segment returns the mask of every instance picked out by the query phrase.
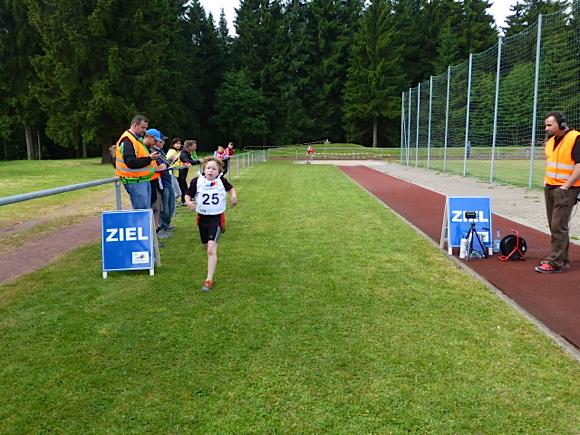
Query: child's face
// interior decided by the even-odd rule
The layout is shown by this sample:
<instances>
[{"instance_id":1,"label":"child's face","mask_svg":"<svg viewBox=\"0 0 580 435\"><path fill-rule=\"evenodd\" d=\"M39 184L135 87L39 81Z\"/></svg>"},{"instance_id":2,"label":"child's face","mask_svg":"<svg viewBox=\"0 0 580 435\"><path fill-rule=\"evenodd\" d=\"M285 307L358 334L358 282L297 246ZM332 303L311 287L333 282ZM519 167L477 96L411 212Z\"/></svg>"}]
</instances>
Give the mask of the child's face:
<instances>
[{"instance_id":1,"label":"child's face","mask_svg":"<svg viewBox=\"0 0 580 435\"><path fill-rule=\"evenodd\" d=\"M209 161L206 165L204 169L204 173L206 178L210 180L216 179L220 172L220 171L219 167L217 163L213 161Z\"/></svg>"}]
</instances>

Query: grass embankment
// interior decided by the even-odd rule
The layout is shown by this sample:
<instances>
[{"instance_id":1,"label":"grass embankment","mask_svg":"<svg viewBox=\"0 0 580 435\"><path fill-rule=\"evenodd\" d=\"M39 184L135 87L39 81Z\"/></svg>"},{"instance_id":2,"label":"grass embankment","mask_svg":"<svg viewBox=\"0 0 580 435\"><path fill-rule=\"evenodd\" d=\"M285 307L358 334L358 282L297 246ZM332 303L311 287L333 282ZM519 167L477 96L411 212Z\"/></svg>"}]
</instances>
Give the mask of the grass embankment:
<instances>
[{"instance_id":1,"label":"grass embankment","mask_svg":"<svg viewBox=\"0 0 580 435\"><path fill-rule=\"evenodd\" d=\"M524 187L528 187L530 171L529 147L497 147L495 152L496 158L494 163L493 182L507 184ZM440 147L433 147L429 152L429 168L441 172L459 175L463 175L464 167L464 147L451 147L447 149L447 162L444 161L444 149ZM472 147L470 157L467 161L466 176L489 182L490 178L492 151L491 147ZM543 188L543 182L545 163L543 159L543 150L536 148L535 153L534 168L532 180L532 188L539 189ZM416 159L415 148L410 148L409 165L427 168L428 150L424 148L419 148L418 159Z\"/></svg>"},{"instance_id":2,"label":"grass embankment","mask_svg":"<svg viewBox=\"0 0 580 435\"><path fill-rule=\"evenodd\" d=\"M439 251L333 167L298 165L280 161L257 165L235 181L241 204L228 213L229 227L220 244L216 289L207 295L198 290L205 275L206 258L199 245L193 214L180 207L176 220L177 230L162 252L163 265L152 278L144 272L111 274L107 281L100 277L100 246L80 248L52 266L0 288L0 433L56 431L70 433L142 432L257 433L293 432L394 433L422 432L445 433L576 433L579 427L580 365L486 288L459 270Z\"/></svg>"},{"instance_id":3,"label":"grass embankment","mask_svg":"<svg viewBox=\"0 0 580 435\"><path fill-rule=\"evenodd\" d=\"M19 246L31 238L99 214L102 210L113 209L115 205L115 192L113 184L100 186L51 196L0 207L0 226L3 230L3 243L0 249L0 253L4 253ZM68 160L20 161L0 162L0 197L9 196L113 177L114 173L112 166L100 164L100 159L76 159Z\"/></svg>"}]
</instances>

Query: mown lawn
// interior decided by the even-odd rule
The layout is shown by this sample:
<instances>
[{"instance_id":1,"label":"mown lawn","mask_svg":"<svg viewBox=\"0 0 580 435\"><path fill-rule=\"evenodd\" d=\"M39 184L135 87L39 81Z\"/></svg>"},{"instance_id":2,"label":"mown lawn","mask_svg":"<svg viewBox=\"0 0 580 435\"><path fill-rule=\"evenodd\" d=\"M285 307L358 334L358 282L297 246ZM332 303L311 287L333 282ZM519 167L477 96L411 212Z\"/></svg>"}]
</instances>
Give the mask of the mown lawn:
<instances>
[{"instance_id":1,"label":"mown lawn","mask_svg":"<svg viewBox=\"0 0 580 435\"><path fill-rule=\"evenodd\" d=\"M79 249L50 267L0 288L0 433L45 432L82 433L130 432L267 433L371 433L577 433L580 426L580 365L482 285L457 268L444 255L333 167L298 165L287 162L268 162L254 167L235 180L241 204L228 213L228 229L220 244L216 289L207 295L198 290L205 275L205 256L200 247L193 214L180 207L175 221L178 228L161 253L163 264L152 278L144 272L113 273L104 281L100 273L100 245Z\"/></svg>"},{"instance_id":2,"label":"mown lawn","mask_svg":"<svg viewBox=\"0 0 580 435\"><path fill-rule=\"evenodd\" d=\"M78 222L92 216L96 216L104 209L115 209L115 191L113 183L101 186L65 193L0 207L0 228L7 230L3 235L3 244L0 248L0 254L5 253L21 245L28 240L58 228ZM19 161L0 162L0 197L9 196L113 177L114 169L110 164L102 165L99 159L73 159L69 160ZM128 197L123 193L125 204L128 204Z\"/></svg>"}]
</instances>

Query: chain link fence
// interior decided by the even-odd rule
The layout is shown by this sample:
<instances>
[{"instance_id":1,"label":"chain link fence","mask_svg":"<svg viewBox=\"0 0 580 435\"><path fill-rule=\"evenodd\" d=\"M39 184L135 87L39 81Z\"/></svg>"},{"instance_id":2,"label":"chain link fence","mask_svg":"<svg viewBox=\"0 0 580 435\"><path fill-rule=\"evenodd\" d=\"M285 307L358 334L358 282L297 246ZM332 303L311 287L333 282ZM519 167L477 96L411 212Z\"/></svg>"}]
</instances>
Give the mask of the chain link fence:
<instances>
[{"instance_id":1,"label":"chain link fence","mask_svg":"<svg viewBox=\"0 0 580 435\"><path fill-rule=\"evenodd\" d=\"M544 159L543 149L544 135L543 119L546 113L556 110L566 113L568 125L579 128L580 122L580 0L574 0L570 6L555 14L539 16L538 21L519 34L506 38L500 37L497 44L484 52L473 54L461 64L448 67L446 72L422 82L402 93L400 160L402 164L479 178L489 181L532 187L542 187Z\"/></svg>"}]
</instances>

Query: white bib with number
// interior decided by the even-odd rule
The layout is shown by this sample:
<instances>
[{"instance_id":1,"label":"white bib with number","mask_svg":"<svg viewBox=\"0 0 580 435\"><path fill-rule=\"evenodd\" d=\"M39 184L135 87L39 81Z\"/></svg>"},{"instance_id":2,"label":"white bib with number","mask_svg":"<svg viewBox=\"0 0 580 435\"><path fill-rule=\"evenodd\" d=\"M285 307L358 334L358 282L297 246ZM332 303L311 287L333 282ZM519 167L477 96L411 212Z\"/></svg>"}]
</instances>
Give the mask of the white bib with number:
<instances>
[{"instance_id":1,"label":"white bib with number","mask_svg":"<svg viewBox=\"0 0 580 435\"><path fill-rule=\"evenodd\" d=\"M197 180L197 191L195 200L197 212L204 215L215 215L223 213L226 209L226 191L220 177L212 181L208 180L204 176L200 176Z\"/></svg>"}]
</instances>

